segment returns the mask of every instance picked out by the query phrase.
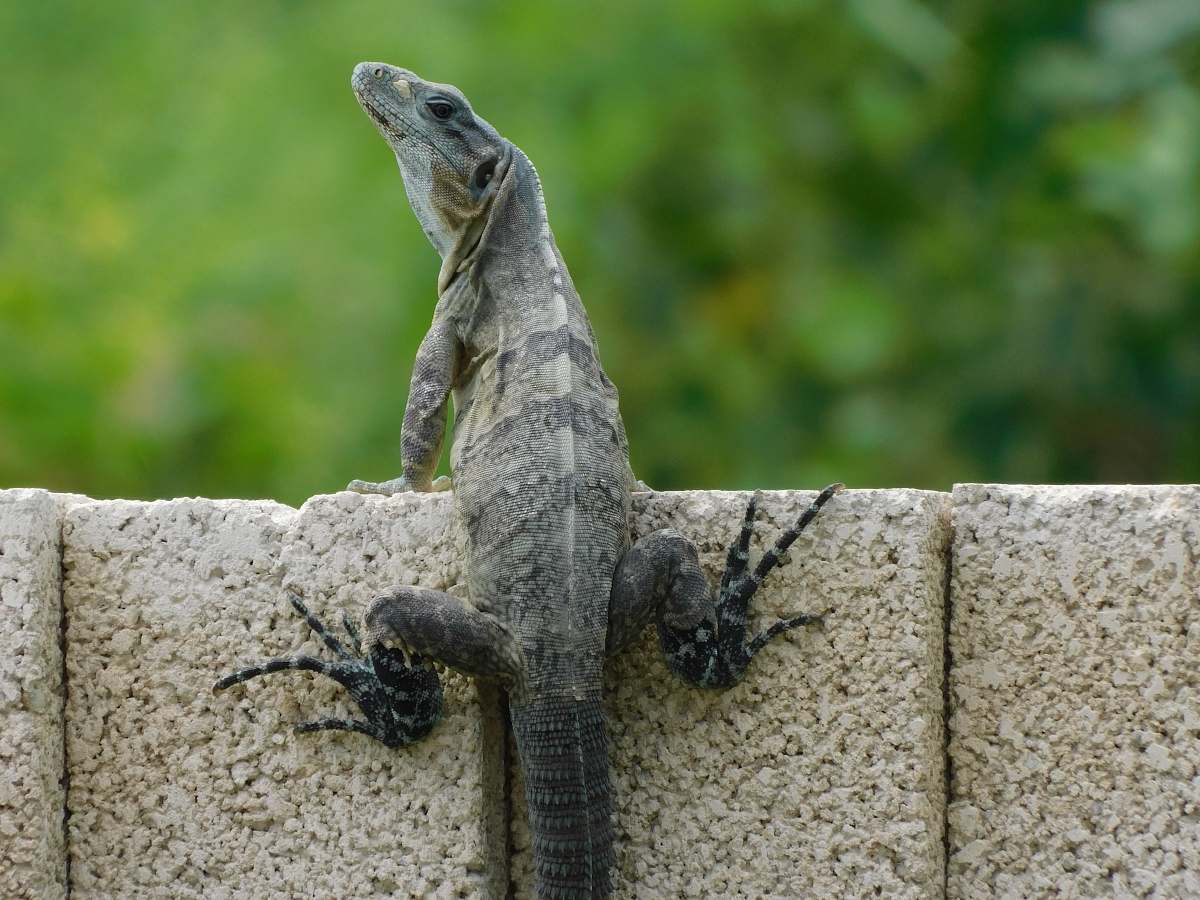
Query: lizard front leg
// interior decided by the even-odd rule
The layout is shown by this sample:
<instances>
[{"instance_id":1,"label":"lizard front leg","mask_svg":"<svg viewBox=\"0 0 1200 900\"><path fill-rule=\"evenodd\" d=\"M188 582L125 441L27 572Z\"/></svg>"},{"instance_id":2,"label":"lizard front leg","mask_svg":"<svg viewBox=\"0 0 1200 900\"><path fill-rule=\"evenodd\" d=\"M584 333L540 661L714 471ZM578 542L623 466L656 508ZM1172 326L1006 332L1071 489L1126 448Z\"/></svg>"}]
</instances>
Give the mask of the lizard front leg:
<instances>
[{"instance_id":1,"label":"lizard front leg","mask_svg":"<svg viewBox=\"0 0 1200 900\"><path fill-rule=\"evenodd\" d=\"M819 616L803 614L778 621L751 639L747 639L750 600L772 568L786 564L784 554L831 497L843 488L839 483L825 488L791 528L785 531L752 571L748 570L748 552L757 506L757 495L750 500L738 538L730 548L720 586L715 596L699 565L696 548L672 528L657 531L638 540L617 565L611 594L607 648L611 653L630 643L653 616L656 620L661 645L669 667L687 682L701 687L728 688L740 680L751 660L771 639L791 629L821 620Z\"/></svg>"},{"instance_id":2,"label":"lizard front leg","mask_svg":"<svg viewBox=\"0 0 1200 900\"><path fill-rule=\"evenodd\" d=\"M297 725L296 731L341 730L365 733L392 748L412 743L428 733L441 715L442 687L432 662L474 675L518 681L523 670L517 645L496 619L443 592L408 586L374 600L364 617L365 639L347 616L343 620L354 650L349 650L293 595L288 599L338 660L331 662L304 655L275 659L239 670L216 681L214 693L259 676L287 670L308 670L327 676L345 687L363 714L361 719L322 719Z\"/></svg>"},{"instance_id":3,"label":"lizard front leg","mask_svg":"<svg viewBox=\"0 0 1200 900\"><path fill-rule=\"evenodd\" d=\"M435 590L416 587L404 587L372 601L363 618L365 630L364 646L369 654L396 642L409 652L430 658L450 668L477 677L502 680L510 688L517 687L524 676L524 663L519 644L505 625L492 615L451 594Z\"/></svg>"},{"instance_id":4,"label":"lizard front leg","mask_svg":"<svg viewBox=\"0 0 1200 900\"><path fill-rule=\"evenodd\" d=\"M429 492L451 489L450 479L444 476L432 480L442 448L448 413L448 396L462 359L462 347L453 325L448 321L436 318L415 357L401 435L402 476L382 482L352 480L346 489L361 493L389 495L409 491Z\"/></svg>"}]
</instances>

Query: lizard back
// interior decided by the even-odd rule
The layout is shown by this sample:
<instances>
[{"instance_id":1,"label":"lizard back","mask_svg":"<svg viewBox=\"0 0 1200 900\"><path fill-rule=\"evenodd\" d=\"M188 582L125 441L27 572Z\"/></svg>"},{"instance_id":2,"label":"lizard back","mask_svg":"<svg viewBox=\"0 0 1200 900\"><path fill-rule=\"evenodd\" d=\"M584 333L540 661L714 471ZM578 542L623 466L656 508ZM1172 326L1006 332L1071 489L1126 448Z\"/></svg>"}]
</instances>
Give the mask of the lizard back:
<instances>
[{"instance_id":1,"label":"lizard back","mask_svg":"<svg viewBox=\"0 0 1200 900\"><path fill-rule=\"evenodd\" d=\"M446 313L454 316L468 359L454 388L455 413L452 458L456 505L468 531L470 592L514 630L527 657L530 696L597 697L607 628L608 596L615 563L625 549L629 493L628 451L614 387L601 368L592 329L548 226L536 171L515 147L506 185L497 197L474 277L447 298Z\"/></svg>"}]
</instances>

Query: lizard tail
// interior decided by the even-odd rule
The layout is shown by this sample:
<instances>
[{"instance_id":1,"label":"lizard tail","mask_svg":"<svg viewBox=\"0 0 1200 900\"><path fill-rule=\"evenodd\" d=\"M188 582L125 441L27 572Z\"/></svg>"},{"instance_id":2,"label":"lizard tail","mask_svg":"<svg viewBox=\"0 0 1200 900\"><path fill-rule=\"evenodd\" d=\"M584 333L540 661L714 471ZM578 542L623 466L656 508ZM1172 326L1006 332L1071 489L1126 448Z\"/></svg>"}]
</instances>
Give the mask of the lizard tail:
<instances>
[{"instance_id":1,"label":"lizard tail","mask_svg":"<svg viewBox=\"0 0 1200 900\"><path fill-rule=\"evenodd\" d=\"M536 893L540 900L601 900L611 895L611 869L614 861L606 730L599 699L581 700L547 698L511 708L511 718L525 783L525 792L533 846Z\"/></svg>"}]
</instances>

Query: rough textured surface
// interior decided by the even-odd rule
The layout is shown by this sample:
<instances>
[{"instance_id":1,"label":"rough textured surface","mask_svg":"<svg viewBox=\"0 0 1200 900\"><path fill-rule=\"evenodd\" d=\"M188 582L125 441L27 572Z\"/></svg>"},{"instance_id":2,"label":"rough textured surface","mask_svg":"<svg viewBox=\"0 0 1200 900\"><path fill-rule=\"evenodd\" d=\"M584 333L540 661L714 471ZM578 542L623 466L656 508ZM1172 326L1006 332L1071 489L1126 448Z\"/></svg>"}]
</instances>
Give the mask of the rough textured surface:
<instances>
[{"instance_id":1,"label":"rough textured surface","mask_svg":"<svg viewBox=\"0 0 1200 900\"><path fill-rule=\"evenodd\" d=\"M950 640L952 800L949 813L949 895L956 898L999 897L1200 896L1200 488L1195 486L1073 487L962 485L955 488L955 536Z\"/></svg>"},{"instance_id":2,"label":"rough textured surface","mask_svg":"<svg viewBox=\"0 0 1200 900\"><path fill-rule=\"evenodd\" d=\"M366 499L352 493L313 498L300 512L269 502L187 500L147 503L115 501L77 507L68 514L65 530L68 702L67 746L73 895L79 897L486 896L504 881L502 848L488 843L500 815L502 774L483 746L498 746L496 719L483 716L475 690L462 677L448 677L446 716L429 739L402 751L389 750L358 734L294 735L292 722L347 713L334 686L300 672L252 682L215 697L209 690L215 678L246 662L297 651L326 654L284 600L284 589L294 589L335 629L343 607L355 614L376 593L399 581L448 588L458 577L462 541L450 533L448 496Z\"/></svg>"},{"instance_id":3,"label":"rough textured surface","mask_svg":"<svg viewBox=\"0 0 1200 900\"><path fill-rule=\"evenodd\" d=\"M691 688L669 673L652 629L607 666L606 693L617 817L617 897L940 897L943 881L944 736L942 728L943 602L949 497L945 494L899 490L845 492L832 501L791 551L794 561L771 574L753 603L763 622L798 611L830 611L823 628L809 627L777 641L758 656L741 684L725 693ZM724 551L740 523L748 494L725 492L635 494L634 534L670 526L695 542L711 579L721 571ZM760 551L813 500L811 492L766 492L754 547ZM518 773L514 772L515 895L527 897L532 879Z\"/></svg>"},{"instance_id":4,"label":"rough textured surface","mask_svg":"<svg viewBox=\"0 0 1200 900\"><path fill-rule=\"evenodd\" d=\"M346 711L335 688L300 672L210 695L213 677L247 660L318 648L283 599L285 585L300 591L330 624L386 586L408 582L460 593L462 538L450 530L447 495L378 499L342 494L315 498L299 512L272 503L235 501L103 502L22 489L0 492L0 764L0 896L55 897L64 895L59 636L60 522L65 521L71 879L77 896L495 896L504 875L499 723L461 678L448 678L447 716L427 742L392 752L355 735L294 736L289 722ZM956 489L952 619L950 897L1200 895L1200 487L1026 487L966 485ZM825 627L802 630L763 651L740 686L723 694L690 689L667 674L652 631L608 666L606 702L612 733L620 896L938 896L941 876L941 592L947 497L915 491L852 491L836 497L754 602L762 616L830 608ZM635 532L672 525L696 541L711 576L740 518L745 494L691 492L637 497ZM811 494L767 493L758 549L799 513ZM513 785L514 881L527 891L529 857L519 783Z\"/></svg>"},{"instance_id":5,"label":"rough textured surface","mask_svg":"<svg viewBox=\"0 0 1200 900\"><path fill-rule=\"evenodd\" d=\"M43 490L0 490L0 772L0 896L22 898L65 896L66 874L63 819L65 801L62 781L63 731L60 581L61 507L57 497Z\"/></svg>"}]
</instances>

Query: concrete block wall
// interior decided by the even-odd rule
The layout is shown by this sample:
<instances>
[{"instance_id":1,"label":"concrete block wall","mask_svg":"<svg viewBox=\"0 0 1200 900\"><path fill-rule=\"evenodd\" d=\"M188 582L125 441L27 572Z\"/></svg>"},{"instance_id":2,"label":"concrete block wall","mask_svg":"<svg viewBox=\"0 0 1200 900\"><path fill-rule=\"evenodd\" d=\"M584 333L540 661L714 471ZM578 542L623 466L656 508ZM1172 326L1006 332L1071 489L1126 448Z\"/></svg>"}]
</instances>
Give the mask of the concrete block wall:
<instances>
[{"instance_id":1,"label":"concrete block wall","mask_svg":"<svg viewBox=\"0 0 1200 900\"><path fill-rule=\"evenodd\" d=\"M61 607L61 506L51 494L33 490L0 490L0 789L0 896L60 897L66 889L64 820L62 655L60 649Z\"/></svg>"},{"instance_id":2,"label":"concrete block wall","mask_svg":"<svg viewBox=\"0 0 1200 900\"><path fill-rule=\"evenodd\" d=\"M462 542L451 534L448 497L402 497L368 501L353 493L314 498L299 511L270 502L185 500L145 503L110 501L75 507L65 518L63 598L66 615L68 839L73 897L467 897L496 895L504 879L503 778L497 753L503 734L494 712L486 715L473 686L461 675L446 678L446 716L428 740L395 752L360 735L294 735L290 726L298 721L351 714L332 683L298 671L252 681L215 697L209 690L216 677L274 655L329 655L285 601L286 590L302 591L312 611L338 631L342 608L356 616L363 603L397 581L443 588L455 580Z\"/></svg>"},{"instance_id":3,"label":"concrete block wall","mask_svg":"<svg viewBox=\"0 0 1200 900\"><path fill-rule=\"evenodd\" d=\"M1200 487L1063 488L963 485L952 495L917 491L849 491L831 503L756 599L763 619L794 611L829 611L824 626L797 631L763 651L743 684L725 693L692 690L668 676L651 630L609 666L607 694L618 824L618 897L853 897L1200 896L1200 705ZM528 895L528 853L518 773L508 771L498 697L448 676L446 716L426 742L391 752L358 735L294 735L291 722L348 712L333 686L304 673L279 674L212 696L213 678L245 663L298 651L326 654L284 600L294 589L332 626L389 585L406 582L457 591L463 550L446 495L364 498L347 493L313 498L300 511L264 501L90 501L33 491L0 491L0 896L139 897L376 896L495 897ZM746 495L721 491L638 495L633 525L638 534L669 524L693 537L712 576L739 522ZM756 542L760 548L800 513L811 492L767 492Z\"/></svg>"},{"instance_id":4,"label":"concrete block wall","mask_svg":"<svg viewBox=\"0 0 1200 900\"><path fill-rule=\"evenodd\" d=\"M754 600L760 627L795 612L825 612L826 622L778 639L759 654L742 683L727 692L697 690L676 679L665 666L654 629L612 661L605 677L618 836L618 897L941 897L945 787L943 719L944 561L949 539L949 496L928 491L846 491L831 502L791 550L792 563L772 573ZM716 584L729 544L739 531L749 493L681 492L638 496L633 525L635 537L666 526L677 529L696 544L708 576ZM812 492L763 492L752 553L764 550L812 502ZM532 896L531 859L519 769L514 767L514 881L519 897Z\"/></svg>"},{"instance_id":5,"label":"concrete block wall","mask_svg":"<svg viewBox=\"0 0 1200 900\"><path fill-rule=\"evenodd\" d=\"M952 662L949 727L954 790L949 810L949 895L956 897L1200 897L1200 486L1125 487L960 485L954 491L955 525L949 642Z\"/></svg>"}]
</instances>

